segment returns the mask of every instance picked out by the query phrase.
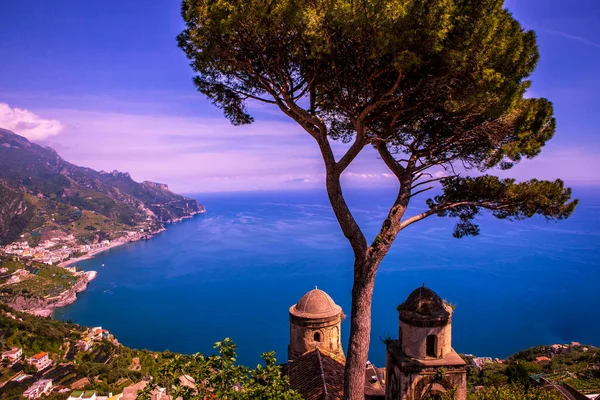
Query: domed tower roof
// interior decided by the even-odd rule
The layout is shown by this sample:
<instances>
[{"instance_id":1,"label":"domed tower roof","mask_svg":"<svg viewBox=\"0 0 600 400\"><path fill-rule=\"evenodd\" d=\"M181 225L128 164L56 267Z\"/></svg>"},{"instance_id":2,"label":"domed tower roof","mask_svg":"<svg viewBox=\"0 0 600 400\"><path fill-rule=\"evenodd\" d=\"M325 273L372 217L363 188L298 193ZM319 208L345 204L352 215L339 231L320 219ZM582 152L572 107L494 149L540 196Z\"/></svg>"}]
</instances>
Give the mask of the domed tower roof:
<instances>
[{"instance_id":1,"label":"domed tower roof","mask_svg":"<svg viewBox=\"0 0 600 400\"><path fill-rule=\"evenodd\" d=\"M337 305L329 295L325 292L316 288L303 295L299 302L288 309L291 315L302 318L326 318L335 316L341 313L342 311L341 307Z\"/></svg>"},{"instance_id":2,"label":"domed tower roof","mask_svg":"<svg viewBox=\"0 0 600 400\"><path fill-rule=\"evenodd\" d=\"M398 307L400 314L400 319L408 323L420 325L418 321L426 321L442 323L447 323L450 319L452 312L452 308L445 302L432 290L424 286L414 290L408 297L405 302Z\"/></svg>"}]
</instances>

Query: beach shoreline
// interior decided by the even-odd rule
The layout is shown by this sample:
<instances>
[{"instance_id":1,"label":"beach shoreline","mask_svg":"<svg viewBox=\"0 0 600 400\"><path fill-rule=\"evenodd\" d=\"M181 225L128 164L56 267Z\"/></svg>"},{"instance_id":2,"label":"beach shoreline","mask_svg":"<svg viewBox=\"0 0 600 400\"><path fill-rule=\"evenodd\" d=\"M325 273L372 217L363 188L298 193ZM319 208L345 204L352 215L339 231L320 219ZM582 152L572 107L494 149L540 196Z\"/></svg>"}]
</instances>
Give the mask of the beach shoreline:
<instances>
[{"instance_id":1,"label":"beach shoreline","mask_svg":"<svg viewBox=\"0 0 600 400\"><path fill-rule=\"evenodd\" d=\"M78 262L94 258L96 255L108 250L112 249L127 243L129 243L132 241L115 241L104 247L91 251L80 257L69 259L58 264L59 267L63 268L69 266Z\"/></svg>"},{"instance_id":2,"label":"beach shoreline","mask_svg":"<svg viewBox=\"0 0 600 400\"><path fill-rule=\"evenodd\" d=\"M118 240L113 241L108 245L99 249L91 251L80 257L69 259L58 264L59 267L63 268L74 264L78 262L88 260L93 258L97 255L103 252L120 246L129 243L135 242L143 239L137 238L135 239L122 241ZM164 224L170 223L169 224L182 222L187 219L190 219L197 215L203 214L207 211L205 209L201 210L203 211L195 212L190 215L169 221L165 221ZM161 233L167 230L164 226L160 229L148 234L152 236Z\"/></svg>"}]
</instances>

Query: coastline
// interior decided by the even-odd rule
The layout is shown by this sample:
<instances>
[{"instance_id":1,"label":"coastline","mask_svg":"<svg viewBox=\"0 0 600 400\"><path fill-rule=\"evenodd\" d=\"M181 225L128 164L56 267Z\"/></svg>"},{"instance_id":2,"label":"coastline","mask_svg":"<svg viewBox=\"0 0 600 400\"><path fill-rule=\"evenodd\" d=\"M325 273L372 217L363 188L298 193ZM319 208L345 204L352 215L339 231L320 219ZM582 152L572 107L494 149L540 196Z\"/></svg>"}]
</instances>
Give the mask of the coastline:
<instances>
[{"instance_id":1,"label":"coastline","mask_svg":"<svg viewBox=\"0 0 600 400\"><path fill-rule=\"evenodd\" d=\"M58 268L59 267L63 268L71 265L81 261L88 260L94 258L98 254L111 249L128 243L135 242L141 240L140 238L132 240L118 241L112 242L107 246L91 251L80 257L69 259L58 264ZM190 215L167 221L164 221L163 224L171 224L180 222L187 219L190 219L197 215L206 213L206 210L204 207L201 211L191 213ZM153 236L167 230L164 226L161 229L148 233Z\"/></svg>"},{"instance_id":2,"label":"coastline","mask_svg":"<svg viewBox=\"0 0 600 400\"><path fill-rule=\"evenodd\" d=\"M124 244L129 243L129 241L119 241L117 242L112 242L107 246L91 251L80 257L70 259L62 262L58 264L58 268L59 267L63 268L76 263L82 261L94 258L98 254L116 247L120 246Z\"/></svg>"},{"instance_id":3,"label":"coastline","mask_svg":"<svg viewBox=\"0 0 600 400\"><path fill-rule=\"evenodd\" d=\"M97 271L87 271L85 272L79 272L79 278L73 286L59 295L51 298L39 299L33 302L25 299L21 300L17 299L15 303L7 304L16 310L28 313L32 315L49 318L53 316L54 309L66 306L73 303L77 300L77 294L86 290L89 283L97 277Z\"/></svg>"},{"instance_id":4,"label":"coastline","mask_svg":"<svg viewBox=\"0 0 600 400\"><path fill-rule=\"evenodd\" d=\"M67 293L63 293L60 300L46 305L42 307L22 311L38 316L50 318L54 318L54 309L66 306L73 303L77 300L77 294L86 290L88 285L97 275L97 271L87 271L82 273L82 277ZM58 267L64 268L85 260L88 260L103 252L120 246L125 244L143 240L139 237L131 240L117 240L104 247L89 252L82 256L64 261L58 264ZM178 223L186 219L190 219L197 215L205 213L206 209L203 208L202 210L177 219L163 222L163 227L155 231L149 233L151 237L167 230L164 224Z\"/></svg>"}]
</instances>

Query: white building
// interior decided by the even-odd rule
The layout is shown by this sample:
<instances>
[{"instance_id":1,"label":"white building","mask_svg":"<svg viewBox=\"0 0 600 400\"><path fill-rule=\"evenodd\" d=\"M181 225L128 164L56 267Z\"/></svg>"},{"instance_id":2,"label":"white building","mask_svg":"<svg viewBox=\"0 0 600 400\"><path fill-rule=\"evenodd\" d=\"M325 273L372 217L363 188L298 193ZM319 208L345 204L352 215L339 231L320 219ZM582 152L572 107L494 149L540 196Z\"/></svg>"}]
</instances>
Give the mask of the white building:
<instances>
[{"instance_id":1,"label":"white building","mask_svg":"<svg viewBox=\"0 0 600 400\"><path fill-rule=\"evenodd\" d=\"M88 352L93 346L93 340L90 338L84 338L77 343L77 347L82 351Z\"/></svg>"},{"instance_id":2,"label":"white building","mask_svg":"<svg viewBox=\"0 0 600 400\"><path fill-rule=\"evenodd\" d=\"M1 358L2 360L7 359L9 360L11 364L14 363L20 359L21 359L23 353L21 348L14 348L10 350L3 353Z\"/></svg>"},{"instance_id":3,"label":"white building","mask_svg":"<svg viewBox=\"0 0 600 400\"><path fill-rule=\"evenodd\" d=\"M476 357L478 358L474 358L472 361L473 366L480 370L482 370L483 366L488 363L492 363L493 362L491 358L489 357Z\"/></svg>"},{"instance_id":4,"label":"white building","mask_svg":"<svg viewBox=\"0 0 600 400\"><path fill-rule=\"evenodd\" d=\"M31 365L35 366L38 371L42 370L46 368L52 364L52 360L48 357L48 353L44 352L41 352L27 359L27 362Z\"/></svg>"},{"instance_id":5,"label":"white building","mask_svg":"<svg viewBox=\"0 0 600 400\"><path fill-rule=\"evenodd\" d=\"M23 396L28 399L36 399L44 395L49 394L52 390L53 385L52 384L52 380L48 379L43 379L37 381L24 392Z\"/></svg>"},{"instance_id":6,"label":"white building","mask_svg":"<svg viewBox=\"0 0 600 400\"><path fill-rule=\"evenodd\" d=\"M98 396L96 391L73 391L67 400L119 400L123 397L122 394L117 395L113 396L113 394L109 392L108 396Z\"/></svg>"}]
</instances>

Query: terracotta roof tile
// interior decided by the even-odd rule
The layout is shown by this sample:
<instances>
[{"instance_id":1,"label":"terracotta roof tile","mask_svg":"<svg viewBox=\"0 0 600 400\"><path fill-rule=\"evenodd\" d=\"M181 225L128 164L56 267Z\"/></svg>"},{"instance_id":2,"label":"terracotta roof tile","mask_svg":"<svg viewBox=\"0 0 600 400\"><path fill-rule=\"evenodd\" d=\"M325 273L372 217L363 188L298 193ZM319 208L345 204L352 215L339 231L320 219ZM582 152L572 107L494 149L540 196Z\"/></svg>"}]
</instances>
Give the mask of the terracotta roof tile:
<instances>
[{"instance_id":1,"label":"terracotta roof tile","mask_svg":"<svg viewBox=\"0 0 600 400\"><path fill-rule=\"evenodd\" d=\"M342 398L343 393L344 371L344 365L338 361L318 349L303 355L291 363L287 365L287 372L290 379L290 387L302 395L305 400L337 400Z\"/></svg>"}]
</instances>

